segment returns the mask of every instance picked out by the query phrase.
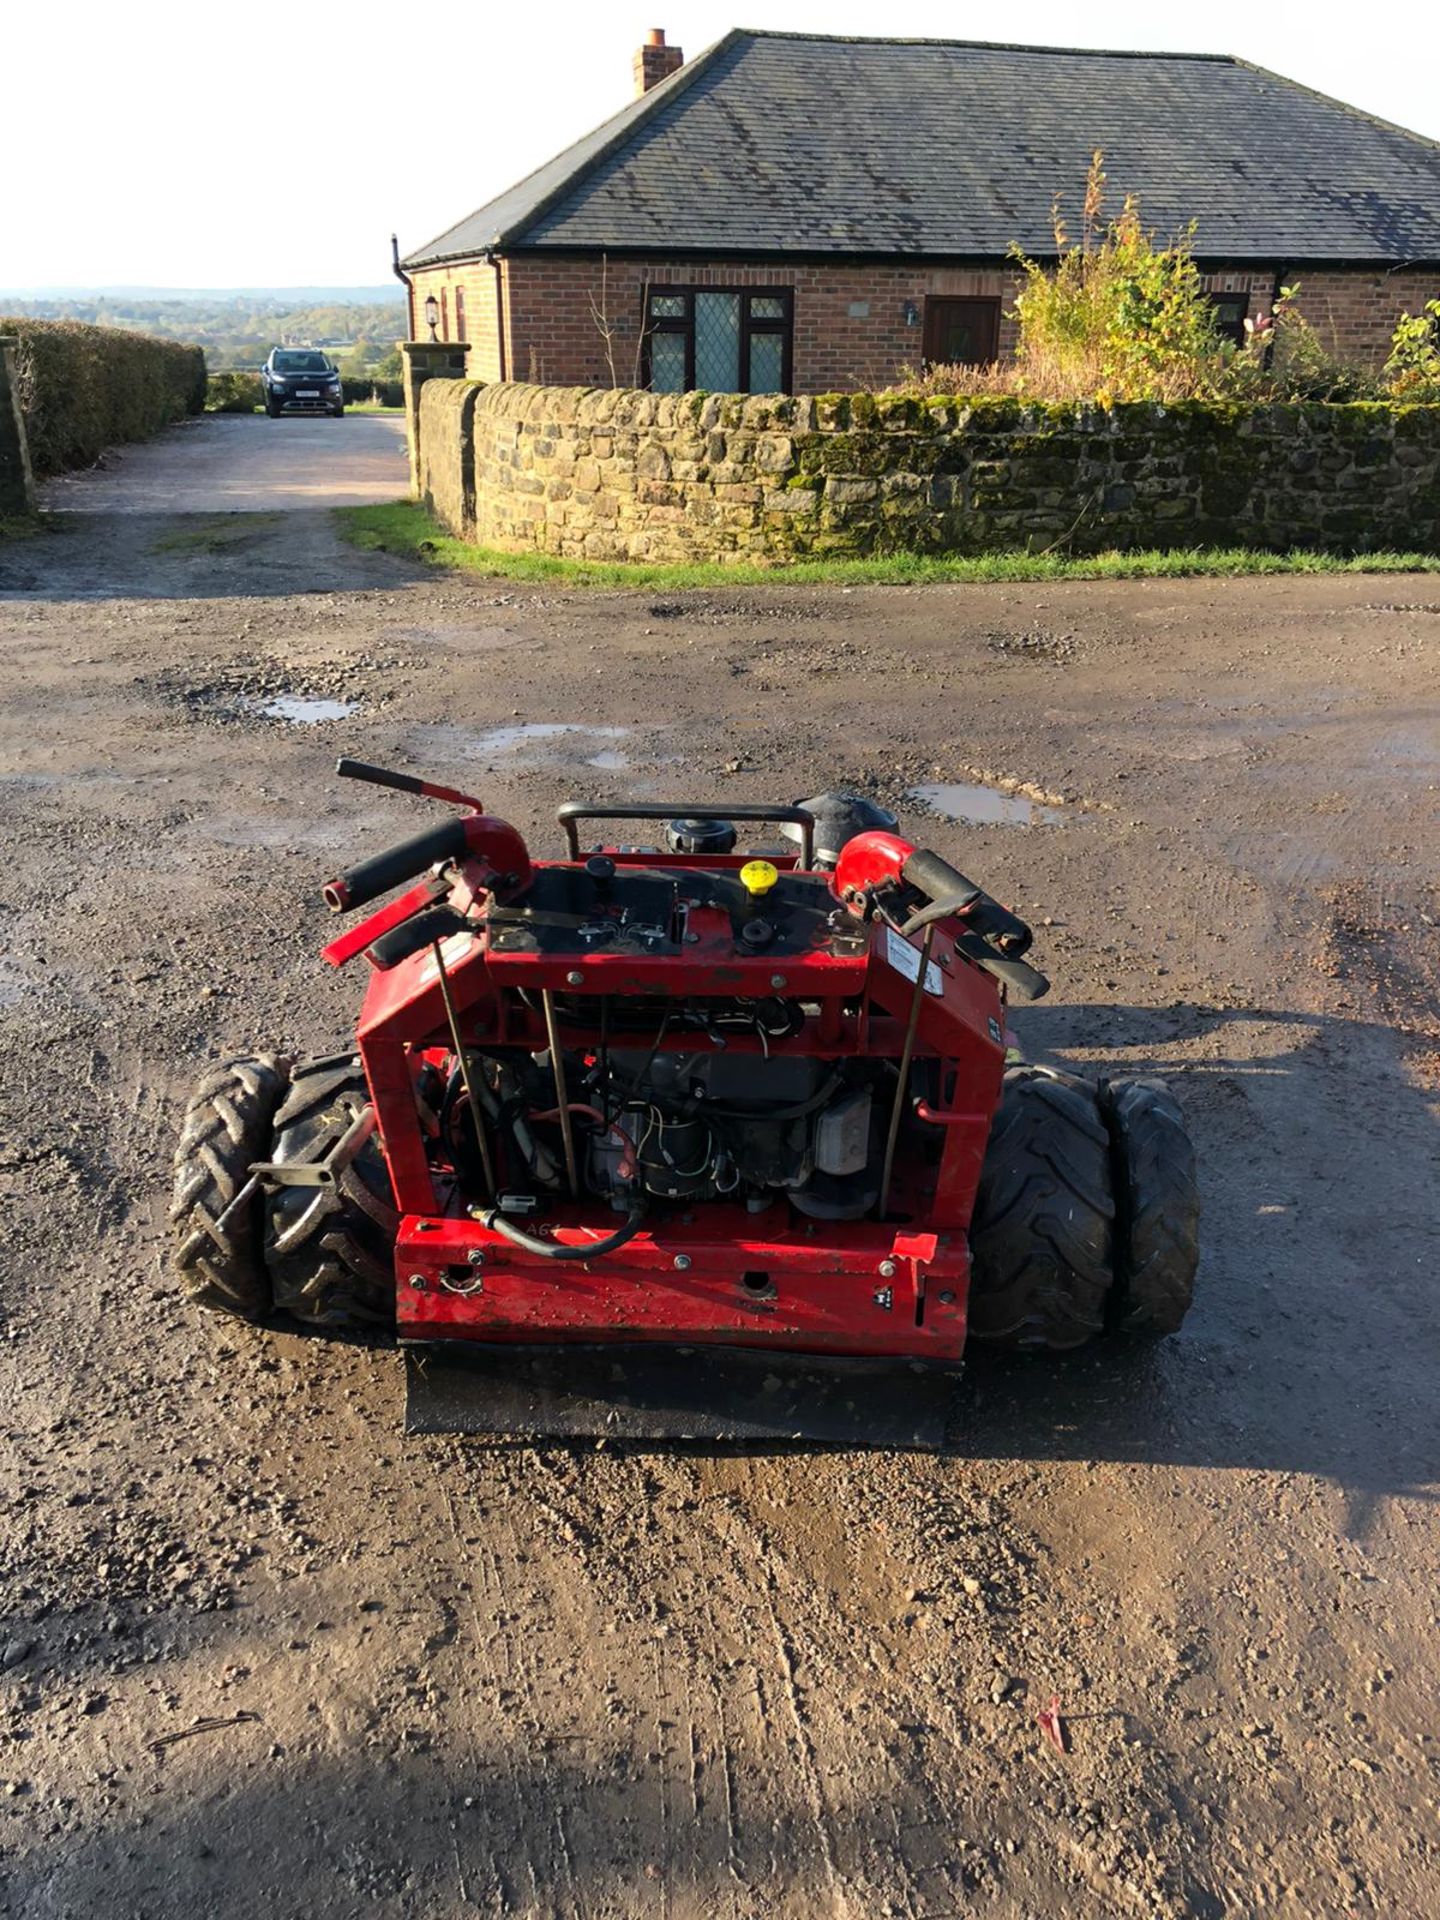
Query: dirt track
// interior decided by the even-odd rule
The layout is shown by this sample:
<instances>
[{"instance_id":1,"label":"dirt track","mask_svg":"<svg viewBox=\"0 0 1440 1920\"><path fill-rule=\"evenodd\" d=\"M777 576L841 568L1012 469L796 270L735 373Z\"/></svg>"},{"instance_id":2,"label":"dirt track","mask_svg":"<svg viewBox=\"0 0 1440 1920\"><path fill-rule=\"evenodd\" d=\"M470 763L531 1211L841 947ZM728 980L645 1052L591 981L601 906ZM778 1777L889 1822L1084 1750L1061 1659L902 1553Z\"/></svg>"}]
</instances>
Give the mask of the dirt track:
<instances>
[{"instance_id":1,"label":"dirt track","mask_svg":"<svg viewBox=\"0 0 1440 1920\"><path fill-rule=\"evenodd\" d=\"M1398 579L605 597L449 581L337 548L322 515L245 525L170 518L162 505L1 551L0 1199L2 1203L0 1912L16 1916L546 1915L639 1918L1422 1914L1440 1909L1435 1698L1440 1019L1435 968L1440 611L1433 582ZM1060 824L1023 828L924 823L936 846L1035 919L1055 996L1016 1021L1034 1052L1170 1074L1200 1143L1207 1209L1201 1296L1183 1336L1148 1354L1095 1350L1064 1364L973 1363L948 1456L491 1450L402 1439L396 1355L201 1322L180 1311L163 1267L169 1154L179 1104L202 1059L260 1039L300 1053L344 1043L355 982L322 973L317 885L343 858L400 837L420 809L329 778L337 750L468 778L529 833L568 795L781 799L856 780L895 800L909 784L989 769L1067 796ZM277 693L361 702L349 717L300 728L259 711ZM1073 1750L1061 1760L1034 1722L1061 1695Z\"/></svg>"}]
</instances>

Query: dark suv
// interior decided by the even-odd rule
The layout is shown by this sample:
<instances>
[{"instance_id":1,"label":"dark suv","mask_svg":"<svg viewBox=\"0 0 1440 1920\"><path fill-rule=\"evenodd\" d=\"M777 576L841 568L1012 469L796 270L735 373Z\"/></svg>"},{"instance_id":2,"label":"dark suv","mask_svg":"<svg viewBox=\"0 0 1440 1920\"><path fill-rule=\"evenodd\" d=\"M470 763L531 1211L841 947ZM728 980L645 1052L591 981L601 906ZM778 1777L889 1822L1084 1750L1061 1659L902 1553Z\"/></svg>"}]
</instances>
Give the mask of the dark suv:
<instances>
[{"instance_id":1,"label":"dark suv","mask_svg":"<svg viewBox=\"0 0 1440 1920\"><path fill-rule=\"evenodd\" d=\"M286 411L323 412L339 418L345 413L340 375L326 355L316 350L274 348L260 371L267 414L274 419Z\"/></svg>"}]
</instances>

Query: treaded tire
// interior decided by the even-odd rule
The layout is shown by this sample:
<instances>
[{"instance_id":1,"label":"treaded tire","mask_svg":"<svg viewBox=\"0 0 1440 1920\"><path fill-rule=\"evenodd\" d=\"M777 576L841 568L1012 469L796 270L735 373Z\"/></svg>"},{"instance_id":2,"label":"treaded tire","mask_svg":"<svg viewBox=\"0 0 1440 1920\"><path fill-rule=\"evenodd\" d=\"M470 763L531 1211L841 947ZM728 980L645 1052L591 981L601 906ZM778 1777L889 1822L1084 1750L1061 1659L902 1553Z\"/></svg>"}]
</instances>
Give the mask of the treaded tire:
<instances>
[{"instance_id":1,"label":"treaded tire","mask_svg":"<svg viewBox=\"0 0 1440 1920\"><path fill-rule=\"evenodd\" d=\"M1101 1100L1111 1134L1117 1215L1116 1258L1117 1283L1110 1318L1114 1331L1158 1338L1178 1330L1191 1303L1199 1254L1199 1201L1194 1150L1178 1103L1163 1080L1141 1077L1109 1080L1101 1088Z\"/></svg>"},{"instance_id":2,"label":"treaded tire","mask_svg":"<svg viewBox=\"0 0 1440 1920\"><path fill-rule=\"evenodd\" d=\"M207 1069L186 1108L175 1158L175 1182L170 1217L175 1233L171 1261L187 1300L206 1309L250 1320L263 1316L271 1306L270 1286L262 1259L259 1194L220 1226L222 1217L247 1181L251 1163L270 1158L271 1122L285 1091L287 1064L268 1054L225 1060Z\"/></svg>"},{"instance_id":3,"label":"treaded tire","mask_svg":"<svg viewBox=\"0 0 1440 1920\"><path fill-rule=\"evenodd\" d=\"M974 1337L1011 1348L1061 1350L1078 1347L1103 1330L1113 1277L1114 1217L1110 1138L1093 1088L1083 1081L1025 1065L1007 1070L984 1162L970 1234L972 1268L968 1325Z\"/></svg>"},{"instance_id":4,"label":"treaded tire","mask_svg":"<svg viewBox=\"0 0 1440 1920\"><path fill-rule=\"evenodd\" d=\"M394 1250L399 1218L385 1160L373 1135L331 1188L281 1188L266 1197L265 1252L276 1307L309 1324L333 1328L394 1323ZM329 1152L368 1102L368 1092L357 1058L346 1054L314 1062L294 1071L289 1093L274 1120L274 1161L319 1160Z\"/></svg>"}]
</instances>

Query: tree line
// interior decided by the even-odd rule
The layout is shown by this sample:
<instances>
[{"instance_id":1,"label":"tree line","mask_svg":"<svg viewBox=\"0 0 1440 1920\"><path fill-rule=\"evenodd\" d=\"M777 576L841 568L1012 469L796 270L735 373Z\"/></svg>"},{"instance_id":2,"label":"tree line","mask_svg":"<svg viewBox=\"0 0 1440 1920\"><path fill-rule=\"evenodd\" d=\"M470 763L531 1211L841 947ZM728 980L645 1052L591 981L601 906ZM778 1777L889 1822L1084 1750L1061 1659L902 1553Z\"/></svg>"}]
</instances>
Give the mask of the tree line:
<instances>
[{"instance_id":1,"label":"tree line","mask_svg":"<svg viewBox=\"0 0 1440 1920\"><path fill-rule=\"evenodd\" d=\"M314 346L328 351L350 378L399 378L400 365L395 343L406 334L407 318L403 295L392 302L326 302L295 306L275 298L243 295L165 299L146 296L98 295L43 299L6 299L7 312L34 319L67 320L145 333L151 337L200 345L211 371L257 368L273 345Z\"/></svg>"}]
</instances>

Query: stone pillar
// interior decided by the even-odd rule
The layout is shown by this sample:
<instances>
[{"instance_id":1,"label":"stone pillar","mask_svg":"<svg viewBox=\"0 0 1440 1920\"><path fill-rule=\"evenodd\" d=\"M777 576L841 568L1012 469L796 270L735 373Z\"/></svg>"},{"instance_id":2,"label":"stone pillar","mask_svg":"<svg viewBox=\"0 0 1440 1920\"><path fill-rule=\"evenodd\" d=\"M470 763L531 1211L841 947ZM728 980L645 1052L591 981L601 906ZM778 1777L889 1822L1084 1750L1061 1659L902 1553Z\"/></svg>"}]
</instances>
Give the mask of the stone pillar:
<instances>
[{"instance_id":1,"label":"stone pillar","mask_svg":"<svg viewBox=\"0 0 1440 1920\"><path fill-rule=\"evenodd\" d=\"M35 510L34 482L24 421L20 411L14 355L17 343L12 336L0 337L0 515L27 515Z\"/></svg>"},{"instance_id":2,"label":"stone pillar","mask_svg":"<svg viewBox=\"0 0 1440 1920\"><path fill-rule=\"evenodd\" d=\"M420 432L419 394L426 381L432 378L463 379L466 374L467 346L462 343L434 341L408 341L398 343L403 365L403 397L406 416L412 498L418 497L420 489L419 440Z\"/></svg>"}]
</instances>

